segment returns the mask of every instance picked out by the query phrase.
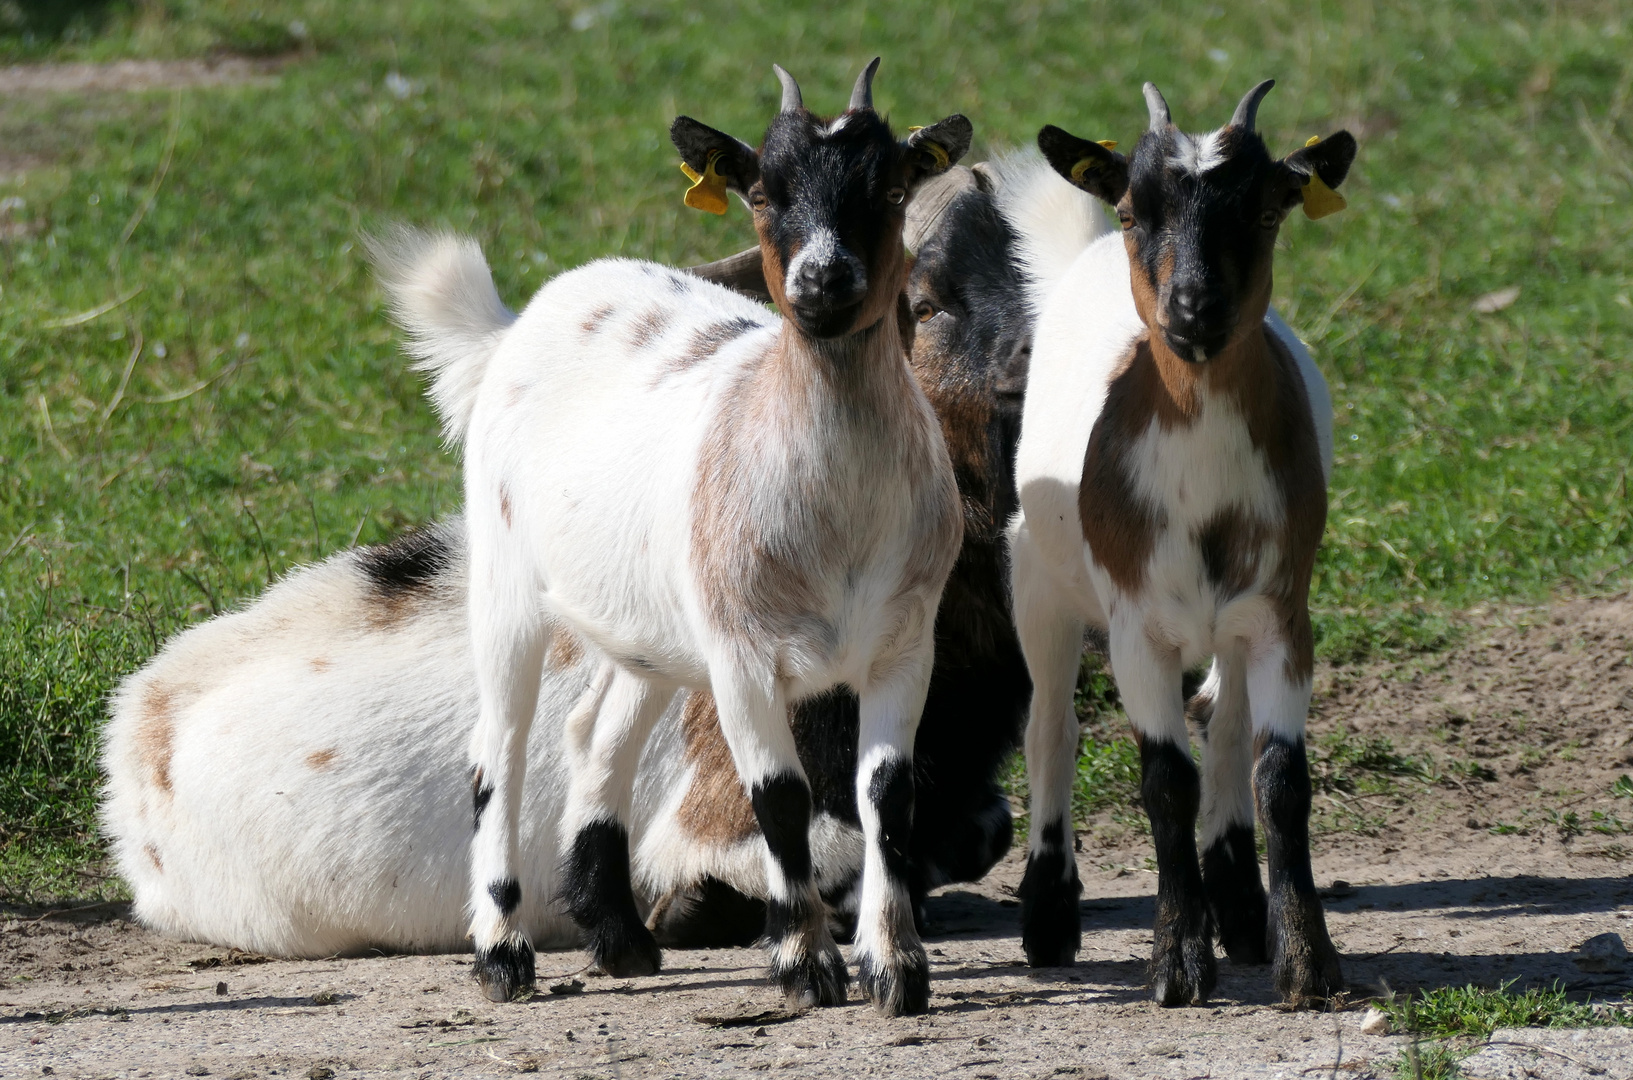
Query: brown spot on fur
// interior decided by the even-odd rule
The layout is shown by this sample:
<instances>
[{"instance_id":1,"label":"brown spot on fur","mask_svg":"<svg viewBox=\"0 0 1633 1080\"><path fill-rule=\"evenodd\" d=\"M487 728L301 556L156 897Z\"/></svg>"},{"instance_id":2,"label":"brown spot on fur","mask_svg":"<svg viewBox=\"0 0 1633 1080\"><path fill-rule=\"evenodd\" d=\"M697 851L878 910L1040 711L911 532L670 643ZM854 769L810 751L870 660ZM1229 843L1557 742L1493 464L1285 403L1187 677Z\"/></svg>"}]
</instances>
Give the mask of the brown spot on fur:
<instances>
[{"instance_id":1,"label":"brown spot on fur","mask_svg":"<svg viewBox=\"0 0 1633 1080\"><path fill-rule=\"evenodd\" d=\"M312 670L317 673L322 673L327 671L332 667L332 662L326 658L320 657L316 657L309 660L309 665Z\"/></svg>"},{"instance_id":2,"label":"brown spot on fur","mask_svg":"<svg viewBox=\"0 0 1633 1080\"><path fill-rule=\"evenodd\" d=\"M715 356L726 345L747 333L761 328L763 324L746 317L737 317L700 328L694 331L680 355L668 361L662 374L667 375L684 371Z\"/></svg>"},{"instance_id":3,"label":"brown spot on fur","mask_svg":"<svg viewBox=\"0 0 1633 1080\"><path fill-rule=\"evenodd\" d=\"M694 765L693 777L677 813L677 821L682 830L697 840L706 843L730 844L747 840L756 835L758 827L747 792L739 776L720 727L715 699L708 692L696 691L689 695L682 712L682 727L686 759Z\"/></svg>"},{"instance_id":4,"label":"brown spot on fur","mask_svg":"<svg viewBox=\"0 0 1633 1080\"><path fill-rule=\"evenodd\" d=\"M506 527L512 527L512 511L509 491L507 485L501 483L499 490L499 503L500 513Z\"/></svg>"},{"instance_id":5,"label":"brown spot on fur","mask_svg":"<svg viewBox=\"0 0 1633 1080\"><path fill-rule=\"evenodd\" d=\"M156 683L147 685L138 708L139 717L134 736L135 750L157 789L167 794L173 793L171 766L175 730L173 692L168 688Z\"/></svg>"},{"instance_id":6,"label":"brown spot on fur","mask_svg":"<svg viewBox=\"0 0 1633 1080\"><path fill-rule=\"evenodd\" d=\"M338 756L338 748L328 748L310 753L305 760L307 766L316 771L326 771Z\"/></svg>"},{"instance_id":7,"label":"brown spot on fur","mask_svg":"<svg viewBox=\"0 0 1633 1080\"><path fill-rule=\"evenodd\" d=\"M507 388L505 396L505 404L512 407L520 403L527 393L529 388L525 385L519 384L513 384Z\"/></svg>"},{"instance_id":8,"label":"brown spot on fur","mask_svg":"<svg viewBox=\"0 0 1633 1080\"><path fill-rule=\"evenodd\" d=\"M636 318L633 324L630 339L631 347L638 349L643 349L659 336L669 324L672 313L664 308L652 308Z\"/></svg>"},{"instance_id":9,"label":"brown spot on fur","mask_svg":"<svg viewBox=\"0 0 1633 1080\"><path fill-rule=\"evenodd\" d=\"M150 843L143 846L143 852L146 856L157 872L162 873L164 868L158 849L154 844Z\"/></svg>"},{"instance_id":10,"label":"brown spot on fur","mask_svg":"<svg viewBox=\"0 0 1633 1080\"><path fill-rule=\"evenodd\" d=\"M593 309L587 316L581 325L581 329L586 337L593 336L599 332L602 326L616 311L616 307L611 304L602 304Z\"/></svg>"},{"instance_id":11,"label":"brown spot on fur","mask_svg":"<svg viewBox=\"0 0 1633 1080\"><path fill-rule=\"evenodd\" d=\"M582 643L576 634L564 626L557 624L552 626L546 654L546 665L552 669L560 670L577 666L582 661L583 651Z\"/></svg>"}]
</instances>

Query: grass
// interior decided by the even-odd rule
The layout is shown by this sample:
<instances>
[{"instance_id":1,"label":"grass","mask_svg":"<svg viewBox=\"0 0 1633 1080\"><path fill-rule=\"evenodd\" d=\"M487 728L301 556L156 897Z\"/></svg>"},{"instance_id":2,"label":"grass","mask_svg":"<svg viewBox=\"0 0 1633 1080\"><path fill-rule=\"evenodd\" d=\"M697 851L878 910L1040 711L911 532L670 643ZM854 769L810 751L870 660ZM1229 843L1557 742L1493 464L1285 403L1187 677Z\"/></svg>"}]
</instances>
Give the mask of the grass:
<instances>
[{"instance_id":1,"label":"grass","mask_svg":"<svg viewBox=\"0 0 1633 1080\"><path fill-rule=\"evenodd\" d=\"M290 567L455 509L459 482L416 380L406 372L355 243L359 230L394 218L467 230L483 241L503 295L517 302L557 271L611 252L685 263L719 257L750 242L746 217L686 214L665 127L681 111L753 139L777 102L770 62L789 65L818 107L839 105L863 60L884 53L877 98L901 126L963 110L977 123L977 157L1028 141L1045 121L1097 138L1132 139L1145 123L1139 81L1157 80L1184 125L1217 125L1248 84L1273 73L1280 81L1259 122L1279 150L1347 124L1362 140L1346 213L1318 224L1293 220L1277 263L1276 303L1309 341L1334 385L1339 447L1328 528L1312 591L1322 655L1341 659L1445 644L1469 604L1621 588L1633 557L1633 501L1627 498L1633 407L1633 287L1624 240L1633 221L1633 23L1618 0L1546 6L1512 0L1267 0L1250 14L1155 2L950 0L932 12L859 0L769 7L711 0L688 5L328 0L150 0L102 5L55 34L0 28L0 63L291 54L275 84L75 97L8 96L0 116L0 722L0 892L20 888L19 864L70 865L91 850L97 701L173 630L248 598ZM1116 744L1092 762L1084 799L1125 796L1129 747ZM1517 284L1513 305L1482 315L1475 299Z\"/></svg>"},{"instance_id":2,"label":"grass","mask_svg":"<svg viewBox=\"0 0 1633 1080\"><path fill-rule=\"evenodd\" d=\"M1392 995L1379 1003L1389 1015L1393 1030L1415 1037L1396 1062L1396 1075L1404 1080L1441 1080L1462 1075L1458 1064L1499 1028L1575 1028L1613 1026L1633 1027L1633 1013L1624 1008L1596 1008L1590 1004L1570 1000L1562 986L1514 991L1512 980L1494 989L1471 985L1425 990L1402 996ZM1424 1036L1437 1041L1422 1043Z\"/></svg>"}]
</instances>

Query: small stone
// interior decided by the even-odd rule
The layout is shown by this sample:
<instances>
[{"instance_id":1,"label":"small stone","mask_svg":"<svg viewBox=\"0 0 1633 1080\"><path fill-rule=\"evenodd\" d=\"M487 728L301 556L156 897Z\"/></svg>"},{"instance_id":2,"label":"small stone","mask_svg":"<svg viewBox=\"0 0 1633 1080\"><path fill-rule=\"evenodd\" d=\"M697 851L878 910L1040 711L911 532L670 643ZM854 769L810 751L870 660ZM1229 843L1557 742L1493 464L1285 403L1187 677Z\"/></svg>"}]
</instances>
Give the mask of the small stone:
<instances>
[{"instance_id":1,"label":"small stone","mask_svg":"<svg viewBox=\"0 0 1633 1080\"><path fill-rule=\"evenodd\" d=\"M331 1080L336 1074L334 1069L323 1065L315 1065L307 1072L307 1080Z\"/></svg>"},{"instance_id":2,"label":"small stone","mask_svg":"<svg viewBox=\"0 0 1633 1080\"><path fill-rule=\"evenodd\" d=\"M326 1006L336 1004L340 999L339 993L333 990L320 990L312 995L311 1000L313 1005L320 1006Z\"/></svg>"},{"instance_id":3,"label":"small stone","mask_svg":"<svg viewBox=\"0 0 1633 1080\"><path fill-rule=\"evenodd\" d=\"M188 1067L184 1070L187 1076L207 1076L211 1073L207 1067L200 1065L193 1065Z\"/></svg>"},{"instance_id":4,"label":"small stone","mask_svg":"<svg viewBox=\"0 0 1633 1080\"><path fill-rule=\"evenodd\" d=\"M215 986L215 993L219 996L225 996L228 992L228 984L224 981L218 981Z\"/></svg>"},{"instance_id":5,"label":"small stone","mask_svg":"<svg viewBox=\"0 0 1633 1080\"><path fill-rule=\"evenodd\" d=\"M575 978L570 981L552 985L548 987L548 992L552 995L576 995L584 993L585 985L581 980Z\"/></svg>"},{"instance_id":6,"label":"small stone","mask_svg":"<svg viewBox=\"0 0 1633 1080\"><path fill-rule=\"evenodd\" d=\"M1622 973L1626 968L1629 955L1622 938L1612 931L1591 937L1579 945L1573 952L1570 960L1584 973Z\"/></svg>"},{"instance_id":7,"label":"small stone","mask_svg":"<svg viewBox=\"0 0 1633 1080\"><path fill-rule=\"evenodd\" d=\"M1388 1035L1392 1029L1388 1014L1376 1008L1369 1008L1363 1017L1360 1026L1360 1030L1363 1034L1374 1035Z\"/></svg>"}]
</instances>

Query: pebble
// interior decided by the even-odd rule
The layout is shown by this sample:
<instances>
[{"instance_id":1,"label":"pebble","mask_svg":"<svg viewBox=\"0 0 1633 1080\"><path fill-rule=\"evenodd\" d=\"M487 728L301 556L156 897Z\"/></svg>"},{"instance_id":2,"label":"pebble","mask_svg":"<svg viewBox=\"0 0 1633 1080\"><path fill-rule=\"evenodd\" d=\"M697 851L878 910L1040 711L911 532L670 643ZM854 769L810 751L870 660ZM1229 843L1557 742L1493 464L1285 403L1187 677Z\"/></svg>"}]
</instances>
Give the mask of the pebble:
<instances>
[{"instance_id":1,"label":"pebble","mask_svg":"<svg viewBox=\"0 0 1633 1080\"><path fill-rule=\"evenodd\" d=\"M1388 1035L1391 1030L1391 1024L1387 1014L1376 1008L1369 1008L1362 1018L1360 1029L1363 1034L1374 1035Z\"/></svg>"}]
</instances>

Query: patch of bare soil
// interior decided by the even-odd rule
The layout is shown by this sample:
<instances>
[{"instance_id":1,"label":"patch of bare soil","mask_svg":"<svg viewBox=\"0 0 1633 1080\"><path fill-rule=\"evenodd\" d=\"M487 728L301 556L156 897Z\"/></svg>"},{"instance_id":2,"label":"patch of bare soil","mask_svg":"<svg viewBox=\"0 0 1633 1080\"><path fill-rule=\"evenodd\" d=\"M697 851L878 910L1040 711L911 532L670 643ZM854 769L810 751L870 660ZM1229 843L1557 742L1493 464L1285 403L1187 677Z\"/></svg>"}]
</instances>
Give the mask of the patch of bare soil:
<instances>
[{"instance_id":1,"label":"patch of bare soil","mask_svg":"<svg viewBox=\"0 0 1633 1080\"><path fill-rule=\"evenodd\" d=\"M124 60L101 63L68 63L18 65L0 68L0 94L118 92L270 83L295 56L245 57L227 55L202 59L178 60Z\"/></svg>"},{"instance_id":2,"label":"patch of bare soil","mask_svg":"<svg viewBox=\"0 0 1633 1080\"><path fill-rule=\"evenodd\" d=\"M65 914L10 912L0 927L0 1077L202 1076L327 1078L332 1075L469 1076L531 1072L572 1078L885 1075L990 1078L1392 1076L1404 1039L1361 1033L1360 1001L1377 990L1519 981L1616 999L1633 987L1633 971L1581 971L1570 958L1579 942L1608 931L1633 941L1633 890L1615 837L1584 824L1633 817L1633 801L1609 793L1629 760L1627 692L1633 676L1633 606L1624 598L1529 612L1485 613L1458 649L1396 663L1334 668L1322 672L1313 735L1325 802L1314 862L1355 1004L1334 1013L1288 1013L1278 1005L1265 968L1220 963L1220 985L1210 1008L1156 1009L1145 985L1156 877L1143 869L1149 843L1124 825L1090 829L1080 857L1084 942L1076 968L1029 971L1021 961L1015 891L1024 864L1015 852L982 884L951 888L930 902L931 1013L922 1017L882 1020L854 994L851 1006L786 1017L755 950L669 950L664 974L634 981L591 977L577 952L540 955L541 993L529 1003L493 1006L475 991L466 955L271 962L159 938L133 925L119 906ZM1625 1029L1501 1032L1464 1067L1472 1077L1633 1076L1633 1034Z\"/></svg>"}]
</instances>

